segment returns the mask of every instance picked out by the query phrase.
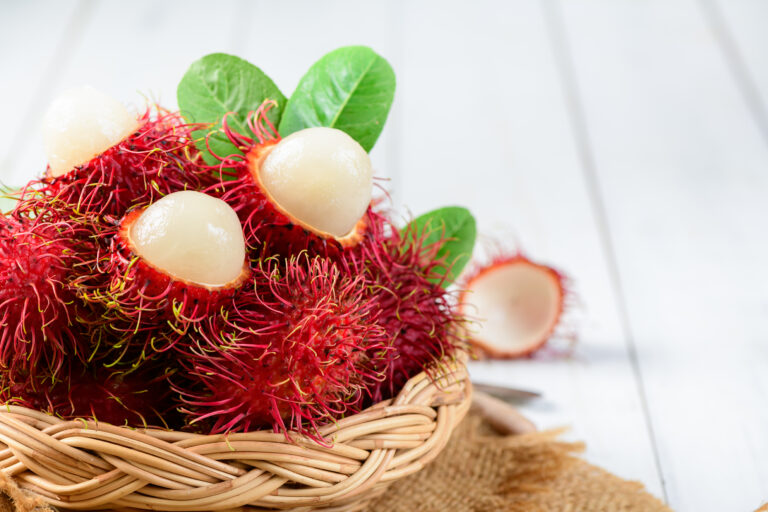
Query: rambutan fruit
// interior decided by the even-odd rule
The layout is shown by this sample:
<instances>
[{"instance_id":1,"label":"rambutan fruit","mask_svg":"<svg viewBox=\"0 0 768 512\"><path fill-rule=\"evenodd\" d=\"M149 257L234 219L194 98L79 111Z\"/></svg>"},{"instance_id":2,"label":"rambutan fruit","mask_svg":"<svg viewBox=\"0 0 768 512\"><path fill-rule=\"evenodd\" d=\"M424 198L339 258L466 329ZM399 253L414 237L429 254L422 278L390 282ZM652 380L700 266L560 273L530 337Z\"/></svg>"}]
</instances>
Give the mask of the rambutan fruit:
<instances>
[{"instance_id":1,"label":"rambutan fruit","mask_svg":"<svg viewBox=\"0 0 768 512\"><path fill-rule=\"evenodd\" d=\"M225 117L223 124L224 133L244 154L223 158L219 168L223 176L229 175L233 180L220 182L221 197L237 211L243 223L248 245L266 247L266 253L288 256L307 250L312 254L325 255L334 254L358 243L365 228L364 215L371 202L373 173L369 155L357 142L344 132L333 128L317 127L300 130L284 138L280 137L266 115L274 103L267 101L248 117L248 123L256 139L234 132Z\"/></svg>"},{"instance_id":2,"label":"rambutan fruit","mask_svg":"<svg viewBox=\"0 0 768 512\"><path fill-rule=\"evenodd\" d=\"M235 212L221 200L193 190L169 194L146 208L137 208L128 213L120 222L108 253L92 266L92 274L83 276L75 282L80 297L103 308L102 317L95 322L120 339L116 348L122 353L128 346L123 342L133 339L137 333L153 332L159 336L164 327L167 340L177 340L186 333L189 326L205 319L233 296L250 274L242 228ZM148 337L140 335L139 340L145 342Z\"/></svg>"},{"instance_id":3,"label":"rambutan fruit","mask_svg":"<svg viewBox=\"0 0 768 512\"><path fill-rule=\"evenodd\" d=\"M491 262L470 272L465 280L461 303L467 314L475 313L479 318L470 340L479 355L494 358L515 358L530 355L546 344L560 322L563 313L566 294L565 278L560 272L550 267L533 262L521 254L493 258Z\"/></svg>"},{"instance_id":4,"label":"rambutan fruit","mask_svg":"<svg viewBox=\"0 0 768 512\"><path fill-rule=\"evenodd\" d=\"M0 368L26 371L34 375L39 371L47 371L55 374L66 359L86 357L87 348L79 329L78 318L85 313L71 285L74 267L88 257L88 242L75 224L62 222L36 222L0 215Z\"/></svg>"},{"instance_id":5,"label":"rambutan fruit","mask_svg":"<svg viewBox=\"0 0 768 512\"><path fill-rule=\"evenodd\" d=\"M120 426L142 427L151 426L171 428L179 425L169 380L174 371L154 361L135 370L129 371L97 365L88 367L77 361L70 363L58 376L44 373L33 376L26 372L0 371L0 403L26 407L54 415L66 420L78 418L92 419Z\"/></svg>"},{"instance_id":6,"label":"rambutan fruit","mask_svg":"<svg viewBox=\"0 0 768 512\"><path fill-rule=\"evenodd\" d=\"M43 131L44 149L49 161L48 174L52 177L62 176L77 166L88 161L121 141L139 128L138 120L117 100L91 87L86 86L67 91L53 101L43 119Z\"/></svg>"},{"instance_id":7,"label":"rambutan fruit","mask_svg":"<svg viewBox=\"0 0 768 512\"><path fill-rule=\"evenodd\" d=\"M201 190L216 181L209 171L201 171L197 165L198 155L190 138L192 127L185 124L178 114L167 112L160 108L148 109L137 118L120 103L102 92L84 86L65 93L53 102L44 118L43 136L49 165L44 178L28 184L16 209L18 215L40 217L55 210L62 210L65 217L73 213L121 216L132 206L144 206L169 193L182 190Z\"/></svg>"},{"instance_id":8,"label":"rambutan fruit","mask_svg":"<svg viewBox=\"0 0 768 512\"><path fill-rule=\"evenodd\" d=\"M423 371L432 372L448 358L454 357L463 346L463 318L456 308L454 296L442 287L445 273L445 262L437 257L442 240L427 243L426 233L420 234L411 228L400 231L380 215L369 215L370 225L366 240L351 253L352 257L347 260L350 272L362 274L366 280L367 294L379 314L378 323L385 329L390 350L377 359L377 368L386 377L371 386L370 393L374 401L379 401L396 395L408 379Z\"/></svg>"},{"instance_id":9,"label":"rambutan fruit","mask_svg":"<svg viewBox=\"0 0 768 512\"><path fill-rule=\"evenodd\" d=\"M178 389L194 422L206 424L213 433L245 431L269 425L281 432L296 431L317 439L317 427L360 409L367 386L380 379L375 361L388 351L383 332L376 320L375 304L366 296L363 277L344 274L327 258L310 258L305 254L287 259L267 259L255 272L253 292L239 296L238 320L228 319L235 330L234 343L226 350L211 350L201 345L186 357L185 381L179 384Z\"/></svg>"}]
</instances>

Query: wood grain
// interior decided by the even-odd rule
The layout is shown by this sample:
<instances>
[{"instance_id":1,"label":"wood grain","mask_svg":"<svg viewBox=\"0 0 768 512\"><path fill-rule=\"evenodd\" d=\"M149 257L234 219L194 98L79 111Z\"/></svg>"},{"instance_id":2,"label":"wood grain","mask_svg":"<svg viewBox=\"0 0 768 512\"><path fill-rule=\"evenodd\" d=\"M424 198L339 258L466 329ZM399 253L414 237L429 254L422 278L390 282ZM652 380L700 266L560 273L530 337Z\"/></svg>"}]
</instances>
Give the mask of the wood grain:
<instances>
[{"instance_id":1,"label":"wood grain","mask_svg":"<svg viewBox=\"0 0 768 512\"><path fill-rule=\"evenodd\" d=\"M768 385L765 314L768 246L763 235L768 227L764 198L768 192L768 149L747 108L705 18L693 2L616 3L593 1L579 4L561 2L594 156L633 336L636 346L669 502L677 510L752 510L768 495L768 415L766 390ZM701 489L717 473L717 485Z\"/></svg>"},{"instance_id":2,"label":"wood grain","mask_svg":"<svg viewBox=\"0 0 768 512\"><path fill-rule=\"evenodd\" d=\"M220 2L186 1L117 3L94 0L33 1L0 3L0 88L0 180L15 184L41 171L44 164L37 127L50 99L68 87L89 83L137 106L143 102L140 92L174 107L176 84L190 62L210 51L234 52L261 66L288 95L311 62L330 49L347 44L368 44L390 60L398 75L398 91L388 125L372 154L378 175L389 179L396 206L407 206L415 215L444 204L467 204L477 216L481 230L540 261L552 263L572 277L579 305L571 319L579 327L580 341L570 356L549 355L526 361L473 363L470 370L476 380L541 391L544 396L520 407L541 428L574 425L570 438L587 441L587 459L626 478L641 480L678 510L753 510L768 498L768 298L768 245L765 235L768 224L768 33L765 29L768 4L757 0L682 0L678 2L614 0L531 0L462 2L425 0L382 2L347 0L278 2L238 0Z\"/></svg>"},{"instance_id":3,"label":"wood grain","mask_svg":"<svg viewBox=\"0 0 768 512\"><path fill-rule=\"evenodd\" d=\"M580 302L587 306L576 310L582 336L573 355L532 361L478 363L470 367L474 379L540 390L545 398L520 407L542 430L570 424L572 438L588 440L588 458L627 478L643 480L656 495L662 491L617 305L619 299L607 269L608 265L566 105L567 90L559 70L541 5L533 2L480 2L440 9L437 2L408 2L403 15L404 61L398 72L400 100L405 121L399 127L401 158L399 163L403 201L416 215L443 204L466 204L478 218L481 232L495 234L510 249L522 248L533 258L559 266L573 278Z\"/></svg>"}]
</instances>

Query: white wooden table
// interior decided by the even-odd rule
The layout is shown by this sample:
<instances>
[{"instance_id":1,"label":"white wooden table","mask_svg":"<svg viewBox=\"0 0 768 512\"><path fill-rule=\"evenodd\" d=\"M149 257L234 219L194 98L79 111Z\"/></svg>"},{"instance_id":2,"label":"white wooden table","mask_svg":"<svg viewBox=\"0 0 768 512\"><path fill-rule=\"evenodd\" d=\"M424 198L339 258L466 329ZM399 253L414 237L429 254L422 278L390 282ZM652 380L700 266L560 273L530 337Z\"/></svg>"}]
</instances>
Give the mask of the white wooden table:
<instances>
[{"instance_id":1,"label":"white wooden table","mask_svg":"<svg viewBox=\"0 0 768 512\"><path fill-rule=\"evenodd\" d=\"M176 84L191 61L211 51L233 52L259 65L289 94L307 67L324 52L345 44L370 44L392 62L399 79L394 113L373 155L380 174L391 177L395 200L416 214L445 203L471 206L485 232L511 233L531 257L557 265L573 277L580 300L580 340L572 357L474 365L476 379L536 389L545 396L523 408L542 428L571 425L570 437L588 442L587 458L624 477L640 480L678 511L752 511L768 499L768 28L768 2L759 0L581 0L434 2L305 1L127 2L0 0L0 164L5 182L17 183L43 169L38 123L51 97L68 87L89 83L128 102L141 103L139 91L174 107Z\"/></svg>"}]
</instances>

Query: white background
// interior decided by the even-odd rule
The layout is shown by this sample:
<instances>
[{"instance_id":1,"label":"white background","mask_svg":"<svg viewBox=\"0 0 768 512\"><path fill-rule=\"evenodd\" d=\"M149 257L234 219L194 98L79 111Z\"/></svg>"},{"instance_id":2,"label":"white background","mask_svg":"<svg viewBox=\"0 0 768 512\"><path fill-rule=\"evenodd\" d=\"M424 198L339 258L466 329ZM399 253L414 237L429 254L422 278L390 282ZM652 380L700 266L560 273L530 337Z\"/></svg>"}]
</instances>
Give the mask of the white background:
<instances>
[{"instance_id":1,"label":"white background","mask_svg":"<svg viewBox=\"0 0 768 512\"><path fill-rule=\"evenodd\" d=\"M768 93L768 2L759 0L399 1L137 1L125 2L0 0L0 178L15 185L44 169L38 123L50 99L63 90L86 82L138 107L143 94L175 107L175 86L190 62L213 50L235 53L262 67L288 95L308 66L325 52L345 44L368 44L386 57L397 71L398 89L391 119L372 156L381 175L390 177L395 201L417 214L440 205L461 204L473 209L484 232L505 234L510 247L516 242L534 259L553 264L570 275L579 298L580 340L572 356L474 365L475 379L537 389L545 396L523 408L542 428L572 425L568 438L586 440L588 459L624 477L639 480L678 511L750 511L768 499Z\"/></svg>"}]
</instances>

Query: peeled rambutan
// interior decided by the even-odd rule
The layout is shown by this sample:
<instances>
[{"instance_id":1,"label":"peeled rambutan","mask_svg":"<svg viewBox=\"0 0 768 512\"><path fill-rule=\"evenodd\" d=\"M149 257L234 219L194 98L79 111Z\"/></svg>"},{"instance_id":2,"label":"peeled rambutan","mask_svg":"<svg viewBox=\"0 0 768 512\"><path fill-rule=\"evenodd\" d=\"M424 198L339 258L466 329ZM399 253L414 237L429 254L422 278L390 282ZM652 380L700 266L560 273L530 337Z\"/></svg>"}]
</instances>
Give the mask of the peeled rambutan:
<instances>
[{"instance_id":1,"label":"peeled rambutan","mask_svg":"<svg viewBox=\"0 0 768 512\"><path fill-rule=\"evenodd\" d=\"M181 190L201 190L216 181L208 170L203 171L197 166L198 155L190 138L192 127L185 124L179 115L159 108L149 108L137 118L120 103L105 94L88 87L67 91L52 104L44 119L44 139L49 166L44 177L27 185L16 208L17 215L39 218L62 209L61 215L84 214L110 215L119 218L132 206L146 206L164 195Z\"/></svg>"},{"instance_id":2,"label":"peeled rambutan","mask_svg":"<svg viewBox=\"0 0 768 512\"><path fill-rule=\"evenodd\" d=\"M171 428L179 425L169 380L174 371L154 361L137 369L130 370L105 367L98 365L88 367L79 362L72 362L57 376L43 373L33 376L23 371L0 371L0 403L21 406L52 414L64 419L82 418L103 421L120 426L142 427L151 426Z\"/></svg>"},{"instance_id":3,"label":"peeled rambutan","mask_svg":"<svg viewBox=\"0 0 768 512\"><path fill-rule=\"evenodd\" d=\"M363 278L343 274L333 262L325 258L310 258L304 254L286 260L268 259L256 270L252 293L241 295L237 318L227 320L235 330L232 344L225 350L211 350L202 344L186 358L186 380L178 385L178 389L194 422L208 424L211 432L245 431L269 425L277 431L297 431L317 439L317 426L359 410L367 386L379 379L375 360L387 352L382 329L376 321L375 305L365 294Z\"/></svg>"},{"instance_id":4,"label":"peeled rambutan","mask_svg":"<svg viewBox=\"0 0 768 512\"><path fill-rule=\"evenodd\" d=\"M377 368L386 378L372 384L369 392L375 402L394 396L410 378L423 371L432 372L448 358L454 357L463 346L463 316L458 312L453 295L445 290L442 285L445 273L445 262L437 256L442 241L426 242L426 234L420 234L411 228L399 230L380 215L372 214L369 218L369 231L364 242L351 253L352 257L347 260L349 272L362 274L366 280L367 294L379 314L378 323L385 329L390 350L377 359Z\"/></svg>"},{"instance_id":5,"label":"peeled rambutan","mask_svg":"<svg viewBox=\"0 0 768 512\"><path fill-rule=\"evenodd\" d=\"M249 276L248 260L241 226L236 213L223 201L199 192L183 191L168 195L146 208L134 209L121 220L108 252L92 265L91 275L82 275L75 283L79 296L87 302L103 308L101 317L95 321L96 326L109 331L108 337L116 336L118 340L116 348L122 354L138 332L154 334L153 349L161 352L160 339L165 338L166 349L186 333L189 327L213 314L232 297ZM144 344L153 338L139 335L138 340ZM93 334L100 335L99 329L93 329Z\"/></svg>"},{"instance_id":6,"label":"peeled rambutan","mask_svg":"<svg viewBox=\"0 0 768 512\"><path fill-rule=\"evenodd\" d=\"M87 350L78 323L78 317L86 314L71 285L74 267L88 257L88 241L75 223L32 221L0 215L0 368L26 371L34 375L39 371L56 373L66 359L87 357Z\"/></svg>"},{"instance_id":7,"label":"peeled rambutan","mask_svg":"<svg viewBox=\"0 0 768 512\"><path fill-rule=\"evenodd\" d=\"M235 132L225 118L223 124L224 133L244 154L225 157L218 168L223 176L233 179L222 182L216 187L224 200L233 206L242 220L248 245L264 247L267 253L291 256L305 250L318 255L332 255L358 243L365 228L364 215L371 202L373 172L370 158L364 149L346 133L333 128L317 127L298 131L284 138L280 137L266 115L275 102L267 101L248 117L248 124L256 139Z\"/></svg>"},{"instance_id":8,"label":"peeled rambutan","mask_svg":"<svg viewBox=\"0 0 768 512\"><path fill-rule=\"evenodd\" d=\"M521 253L493 257L491 262L473 269L464 280L464 290L461 302L468 315L473 314L478 317L475 331L471 335L470 340L478 355L493 358L515 358L530 355L544 346L559 324L563 313L566 295L565 278L562 273L550 267L533 262Z\"/></svg>"}]
</instances>

